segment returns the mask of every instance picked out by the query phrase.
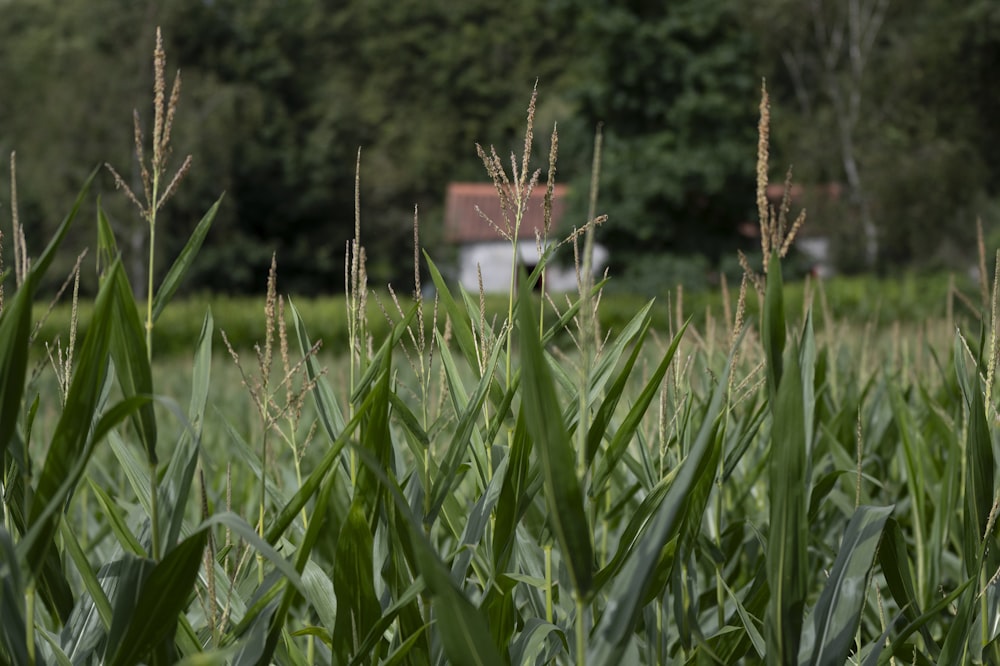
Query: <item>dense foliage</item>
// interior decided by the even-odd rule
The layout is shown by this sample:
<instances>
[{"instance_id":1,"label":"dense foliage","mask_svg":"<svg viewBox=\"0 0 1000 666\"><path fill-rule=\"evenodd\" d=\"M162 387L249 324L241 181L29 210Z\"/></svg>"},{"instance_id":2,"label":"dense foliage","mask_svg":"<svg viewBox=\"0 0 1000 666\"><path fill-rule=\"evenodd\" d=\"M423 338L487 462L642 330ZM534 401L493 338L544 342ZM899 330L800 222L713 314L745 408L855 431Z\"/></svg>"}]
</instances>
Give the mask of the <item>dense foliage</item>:
<instances>
[{"instance_id":1,"label":"dense foliage","mask_svg":"<svg viewBox=\"0 0 1000 666\"><path fill-rule=\"evenodd\" d=\"M683 279L695 283L745 240L734 231L741 222L753 219L751 157L754 149L752 91L765 76L778 103L774 133L780 165L794 162L804 184L845 183L848 187L838 203L807 195L813 231L833 236L842 268L865 268L869 258L860 242L870 221L877 267L951 265L964 258L976 214L993 226L1000 169L996 116L1000 95L993 83L1000 46L1000 11L987 0L955 5L944 0L892 3L883 0L647 3L597 0L428 2L421 0L326 2L315 0L180 0L168 3L98 0L69 7L55 0L6 0L0 8L0 155L18 150L19 211L38 239L52 232L65 202L94 163L128 164L132 154L129 109L138 108L147 133L152 122L142 105L151 75L146 59L155 25L163 25L172 67L182 68L185 95L177 122L176 158L193 152L197 176L166 208L159 253L172 257L221 189L228 193L188 287L251 292L277 249L289 291L309 294L343 290L345 246L354 231L354 169L361 148L361 196L372 280L406 286L413 280L400 258L411 255L413 208L419 206L422 234L429 247L440 237L444 188L449 181L481 178L474 142L513 148L524 101L536 79L542 92L536 153L543 156L553 121L562 127L559 179L576 185L575 221L585 220L593 131L602 122L605 144L599 211L610 215L600 239L612 247L616 271L643 291L658 292ZM144 228L102 173L95 185L121 238L133 284L141 280ZM857 67L847 39L854 16L865 39ZM9 208L7 169L0 169L4 215ZM71 247L90 245L91 235L72 230ZM56 258L58 270L72 260Z\"/></svg>"}]
</instances>

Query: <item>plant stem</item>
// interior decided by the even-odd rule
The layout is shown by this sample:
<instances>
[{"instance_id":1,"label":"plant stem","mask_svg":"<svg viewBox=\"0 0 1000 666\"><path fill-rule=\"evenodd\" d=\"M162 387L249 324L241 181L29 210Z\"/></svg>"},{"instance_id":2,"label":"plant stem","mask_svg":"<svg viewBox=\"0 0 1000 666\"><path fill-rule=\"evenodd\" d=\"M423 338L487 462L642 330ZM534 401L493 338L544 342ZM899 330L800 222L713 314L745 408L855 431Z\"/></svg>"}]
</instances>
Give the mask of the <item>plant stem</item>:
<instances>
[{"instance_id":1,"label":"plant stem","mask_svg":"<svg viewBox=\"0 0 1000 666\"><path fill-rule=\"evenodd\" d=\"M35 594L35 587L33 583L27 588L25 596L26 606L26 645L28 653L29 664L33 666L35 663L35 642L34 637L35 623L34 616Z\"/></svg>"},{"instance_id":2,"label":"plant stem","mask_svg":"<svg viewBox=\"0 0 1000 666\"><path fill-rule=\"evenodd\" d=\"M154 561L159 561L161 550L159 527L158 494L157 466L154 462L150 462L149 465L151 501L151 549L152 551L151 556Z\"/></svg>"},{"instance_id":3,"label":"plant stem","mask_svg":"<svg viewBox=\"0 0 1000 666\"><path fill-rule=\"evenodd\" d=\"M552 588L553 584L552 577L552 549L551 545L544 546L545 574L545 593L546 615L546 621L551 624L553 623L553 597Z\"/></svg>"},{"instance_id":4,"label":"plant stem","mask_svg":"<svg viewBox=\"0 0 1000 666\"><path fill-rule=\"evenodd\" d=\"M154 168L152 191L152 199L148 204L148 218L150 235L149 242L147 296L146 341L147 361L152 364L153 323L152 308L154 287L156 208L158 194L159 170ZM159 561L161 551L159 521L157 464L151 460L149 464L150 482L151 556L154 561Z\"/></svg>"},{"instance_id":5,"label":"plant stem","mask_svg":"<svg viewBox=\"0 0 1000 666\"><path fill-rule=\"evenodd\" d=\"M584 602L578 593L574 593L576 605L576 620L575 624L576 634L576 662L577 666L584 666L586 662L585 645L586 645L585 636Z\"/></svg>"}]
</instances>

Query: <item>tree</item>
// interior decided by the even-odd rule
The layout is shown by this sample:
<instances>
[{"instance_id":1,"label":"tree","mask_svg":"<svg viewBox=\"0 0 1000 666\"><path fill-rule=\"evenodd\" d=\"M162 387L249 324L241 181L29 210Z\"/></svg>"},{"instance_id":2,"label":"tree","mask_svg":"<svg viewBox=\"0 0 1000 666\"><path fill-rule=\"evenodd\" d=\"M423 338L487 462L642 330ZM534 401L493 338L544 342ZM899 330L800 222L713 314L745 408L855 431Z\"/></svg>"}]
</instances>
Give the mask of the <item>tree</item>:
<instances>
[{"instance_id":1,"label":"tree","mask_svg":"<svg viewBox=\"0 0 1000 666\"><path fill-rule=\"evenodd\" d=\"M736 228L752 209L756 114L761 79L754 70L752 38L740 25L732 4L723 0L688 0L669 4L589 2L582 20L586 43L592 47L587 84L580 92L580 112L589 124L603 123L605 140L600 193L601 211L610 214L601 238L612 250L613 263L625 271L643 255L655 253L701 254L716 260L740 243Z\"/></svg>"},{"instance_id":2,"label":"tree","mask_svg":"<svg viewBox=\"0 0 1000 666\"><path fill-rule=\"evenodd\" d=\"M983 30L983 17L994 11L977 2L961 10L945 0L925 0L903 4L877 0L827 1L770 0L755 4L746 15L762 47L762 63L772 69L771 85L776 113L776 136L784 160L796 163L799 179L809 183L844 182L848 191L848 209L833 208L827 217L811 215L809 225L835 238L843 268L889 270L899 266L953 264L972 249L973 220L990 187L983 149L996 134L985 108L998 96L980 77L988 67L990 50L996 53L997 31Z\"/></svg>"}]
</instances>

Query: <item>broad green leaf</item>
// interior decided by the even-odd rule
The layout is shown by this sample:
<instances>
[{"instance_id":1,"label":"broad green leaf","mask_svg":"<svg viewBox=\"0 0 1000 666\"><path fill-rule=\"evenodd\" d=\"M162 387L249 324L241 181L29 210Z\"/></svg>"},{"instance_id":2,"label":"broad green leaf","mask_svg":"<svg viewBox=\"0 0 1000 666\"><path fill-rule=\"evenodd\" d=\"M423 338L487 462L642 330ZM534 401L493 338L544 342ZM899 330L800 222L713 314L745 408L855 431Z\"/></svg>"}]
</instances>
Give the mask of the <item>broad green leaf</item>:
<instances>
[{"instance_id":1,"label":"broad green leaf","mask_svg":"<svg viewBox=\"0 0 1000 666\"><path fill-rule=\"evenodd\" d=\"M875 650L870 651L863 666L886 666L907 644L906 640L915 632L939 617L941 613L946 612L950 614L950 610L961 596L967 594L969 590L974 588L975 579L971 578L965 580L953 590L942 597L922 614L892 636L892 647L889 651L884 650L886 640L889 634L888 630L881 636ZM954 634L968 631L968 625L959 625L952 623L947 640ZM961 663L939 661L942 665L946 663Z\"/></svg>"},{"instance_id":2,"label":"broad green leaf","mask_svg":"<svg viewBox=\"0 0 1000 666\"><path fill-rule=\"evenodd\" d=\"M292 564L286 559L265 539L261 539L254 528L247 523L245 519L231 512L220 512L214 514L202 522L198 530L216 525L222 525L246 541L250 548L257 551L279 571L287 583L295 587L300 593L304 593L303 585L298 572Z\"/></svg>"},{"instance_id":3,"label":"broad green leaf","mask_svg":"<svg viewBox=\"0 0 1000 666\"><path fill-rule=\"evenodd\" d=\"M149 555L137 537L128 526L126 518L122 510L108 494L106 490L92 479L88 479L89 485L108 520L111 531L117 538L120 545L128 552L141 557Z\"/></svg>"},{"instance_id":4,"label":"broad green leaf","mask_svg":"<svg viewBox=\"0 0 1000 666\"><path fill-rule=\"evenodd\" d=\"M384 611L379 619L369 630L365 638L351 662L352 666L357 666L365 661L378 641L382 640L387 629L394 623L401 612L418 598L425 589L423 579L418 577L396 601Z\"/></svg>"},{"instance_id":5,"label":"broad green leaf","mask_svg":"<svg viewBox=\"0 0 1000 666\"><path fill-rule=\"evenodd\" d=\"M112 289L116 291L111 312L110 341L110 353L114 363L115 373L125 398L153 394L153 382L143 328L126 274L118 263L119 268L112 267L106 279ZM132 418L132 422L145 448L147 462L151 467L158 463L156 451L157 435L156 419L152 402L142 405Z\"/></svg>"},{"instance_id":6,"label":"broad green leaf","mask_svg":"<svg viewBox=\"0 0 1000 666\"><path fill-rule=\"evenodd\" d=\"M305 365L309 380L316 383L315 387L311 393L313 397L320 423L331 442L336 441L345 426L345 420L339 404L333 393L314 354L306 357L313 344L306 329L305 324L294 304L290 301L289 303L293 317L300 353L306 359Z\"/></svg>"},{"instance_id":7,"label":"broad green leaf","mask_svg":"<svg viewBox=\"0 0 1000 666\"><path fill-rule=\"evenodd\" d=\"M587 436L587 465L591 464L599 448L601 442L610 429L611 422L623 393L633 378L632 371L640 355L648 326L647 324L621 370L609 388L605 397L590 423L590 429Z\"/></svg>"},{"instance_id":8,"label":"broad green leaf","mask_svg":"<svg viewBox=\"0 0 1000 666\"><path fill-rule=\"evenodd\" d=\"M181 533L200 453L201 436L210 383L212 354L213 319L210 310L205 316L196 348L194 365L192 371L192 387L190 404L186 420L179 417L184 427L180 439L172 454L165 474L159 489L161 512L168 518L166 538L163 543L166 549L170 549L180 538Z\"/></svg>"},{"instance_id":9,"label":"broad green leaf","mask_svg":"<svg viewBox=\"0 0 1000 666\"><path fill-rule=\"evenodd\" d=\"M898 522L890 516L883 531L882 538L878 551L881 572L884 576L891 595L900 609L901 616L908 621L921 615L921 605L918 597L910 559L907 553L905 538ZM926 626L920 626L921 635L933 655L937 655L940 649L931 635Z\"/></svg>"},{"instance_id":10,"label":"broad green leaf","mask_svg":"<svg viewBox=\"0 0 1000 666\"><path fill-rule=\"evenodd\" d=\"M424 634L429 625L425 624L416 632L412 633L391 653L386 657L383 663L384 666L393 666L397 664L408 663L419 663L414 662L410 659L411 653L418 642L424 638Z\"/></svg>"},{"instance_id":11,"label":"broad green leaf","mask_svg":"<svg viewBox=\"0 0 1000 666\"><path fill-rule=\"evenodd\" d=\"M808 470L803 381L797 353L791 353L789 365L782 374L772 410L771 448L768 466L768 496L770 504L770 524L766 550L767 577L771 592L765 624L769 664L787 664L798 657L808 585L807 543L810 537L807 518ZM772 275L776 262L771 262Z\"/></svg>"},{"instance_id":12,"label":"broad green leaf","mask_svg":"<svg viewBox=\"0 0 1000 666\"><path fill-rule=\"evenodd\" d=\"M81 476L94 446L112 425L129 416L148 402L148 398L125 400L98 421L91 438L90 427L97 419L96 409L105 385L107 375L111 322L118 293L114 286L114 274L123 270L119 261L110 270L111 279L107 280L99 292L92 322L80 349L78 366L72 378L64 409L55 428L41 475L36 486L29 514L30 532L18 546L26 554L37 576L57 530L58 512Z\"/></svg>"},{"instance_id":13,"label":"broad green leaf","mask_svg":"<svg viewBox=\"0 0 1000 666\"><path fill-rule=\"evenodd\" d=\"M0 655L6 654L15 664L30 663L27 640L27 627L25 603L25 594L21 569L12 539L7 531L0 526L0 619L0 644L3 648Z\"/></svg>"},{"instance_id":14,"label":"broad green leaf","mask_svg":"<svg viewBox=\"0 0 1000 666\"><path fill-rule=\"evenodd\" d=\"M511 649L511 664L521 666L530 666L535 664L542 650L552 635L566 641L562 628L538 618L530 618L526 623Z\"/></svg>"},{"instance_id":15,"label":"broad green leaf","mask_svg":"<svg viewBox=\"0 0 1000 666\"><path fill-rule=\"evenodd\" d=\"M753 618L731 588L723 580L721 584L732 602L736 610L744 631L751 642L755 652L759 658L764 658L766 651L766 644L764 638L757 627Z\"/></svg>"},{"instance_id":16,"label":"broad green leaf","mask_svg":"<svg viewBox=\"0 0 1000 666\"><path fill-rule=\"evenodd\" d=\"M112 666L130 666L138 662L165 638L171 635L178 621L178 617L194 597L194 588L208 537L208 529L201 528L174 548L156 565L142 585L131 619L114 655L108 663Z\"/></svg>"},{"instance_id":17,"label":"broad green leaf","mask_svg":"<svg viewBox=\"0 0 1000 666\"><path fill-rule=\"evenodd\" d=\"M517 416L506 460L506 465L501 492L496 508L492 542L493 563L495 571L505 571L516 544L516 527L534 498L534 494L528 490L532 485L532 478L540 477L539 468L530 466L531 440L527 434L524 411L520 410Z\"/></svg>"},{"instance_id":18,"label":"broad green leaf","mask_svg":"<svg viewBox=\"0 0 1000 666\"><path fill-rule=\"evenodd\" d=\"M378 621L381 615L381 609L374 589L373 539L364 510L357 498L352 505L337 542L336 565L333 572L333 581L338 610L333 630L334 652L345 663L357 650L368 628Z\"/></svg>"},{"instance_id":19,"label":"broad green leaf","mask_svg":"<svg viewBox=\"0 0 1000 666\"><path fill-rule=\"evenodd\" d=\"M848 525L835 561L816 605L806 622L812 629L804 634L811 640L803 640L799 656L799 663L811 666L842 666L855 644L857 629L861 621L866 599L867 588L883 528L894 507L859 506Z\"/></svg>"},{"instance_id":20,"label":"broad green leaf","mask_svg":"<svg viewBox=\"0 0 1000 666\"><path fill-rule=\"evenodd\" d=\"M407 311L401 320L395 324L390 334L372 357L369 365L360 379L358 379L350 399L352 403L359 403L369 391L372 385L376 380L379 373L383 371L386 357L391 357L399 341L407 330L416 314L416 304Z\"/></svg>"},{"instance_id":21,"label":"broad green leaf","mask_svg":"<svg viewBox=\"0 0 1000 666\"><path fill-rule=\"evenodd\" d=\"M112 618L112 607L79 542L68 521L64 520L60 522L60 533L68 555L73 562L102 624L105 630L110 627Z\"/></svg>"},{"instance_id":22,"label":"broad green leaf","mask_svg":"<svg viewBox=\"0 0 1000 666\"><path fill-rule=\"evenodd\" d=\"M274 544L297 517L308 501L320 490L322 482L333 466L340 459L343 449L356 429L367 416L374 399L371 392L362 404L357 407L355 414L336 438L332 441L323 455L292 497L272 521L265 533L265 541L269 544Z\"/></svg>"},{"instance_id":23,"label":"broad green leaf","mask_svg":"<svg viewBox=\"0 0 1000 666\"><path fill-rule=\"evenodd\" d=\"M223 194L208 210L191 233L185 245L166 274L156 292L152 305L152 317L154 324L179 287L184 276L192 264L208 232L222 202Z\"/></svg>"},{"instance_id":24,"label":"broad green leaf","mask_svg":"<svg viewBox=\"0 0 1000 666\"><path fill-rule=\"evenodd\" d=\"M444 312L450 317L452 335L463 355L472 368L478 368L476 340L466 312L456 301L436 265L424 251L425 260Z\"/></svg>"},{"instance_id":25,"label":"broad green leaf","mask_svg":"<svg viewBox=\"0 0 1000 666\"><path fill-rule=\"evenodd\" d=\"M103 656L103 661L109 661L116 651L120 650L120 645L133 620L137 604L143 588L143 584L155 566L155 562L148 558L125 554L102 567L97 575L105 582L109 601L112 605L112 619L104 645L105 652Z\"/></svg>"},{"instance_id":26,"label":"broad green leaf","mask_svg":"<svg viewBox=\"0 0 1000 666\"><path fill-rule=\"evenodd\" d=\"M580 599L587 599L591 588L594 562L589 521L585 510L580 480L577 474L573 443L560 417L561 409L541 343L537 337L538 323L537 314L529 302L527 288L522 284L518 320L523 395L521 408L524 412L527 431L533 440L542 462L543 483L549 512L548 521L559 545L576 595Z\"/></svg>"},{"instance_id":27,"label":"broad green leaf","mask_svg":"<svg viewBox=\"0 0 1000 666\"><path fill-rule=\"evenodd\" d=\"M96 168L88 177L70 212L62 222L46 248L34 264L12 300L6 303L0 316L0 455L6 452L8 445L16 430L25 383L27 366L29 359L28 349L31 332L32 307L37 286L50 266L57 250L78 212L98 171Z\"/></svg>"}]
</instances>

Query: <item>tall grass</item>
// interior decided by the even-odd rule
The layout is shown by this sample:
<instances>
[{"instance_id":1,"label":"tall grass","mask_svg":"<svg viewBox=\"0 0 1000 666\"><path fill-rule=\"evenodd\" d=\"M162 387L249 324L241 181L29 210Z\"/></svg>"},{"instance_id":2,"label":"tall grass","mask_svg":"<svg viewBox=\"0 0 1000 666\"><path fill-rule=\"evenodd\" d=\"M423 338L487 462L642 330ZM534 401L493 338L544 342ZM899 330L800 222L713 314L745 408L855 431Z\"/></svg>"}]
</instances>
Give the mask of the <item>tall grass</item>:
<instances>
[{"instance_id":1,"label":"tall grass","mask_svg":"<svg viewBox=\"0 0 1000 666\"><path fill-rule=\"evenodd\" d=\"M544 259L531 275L516 274L503 317L488 317L483 296L453 290L429 256L422 260L437 290L434 303L394 296L380 302L386 328L370 322L360 197L346 275L347 354L339 367L325 367L300 308L280 294L277 264L269 274L254 368L245 350L231 344L230 386L220 386L213 360L214 316L206 311L191 350L190 389L176 393L153 352L152 332L211 225L213 206L160 285L148 285L144 324L107 221L98 211L101 282L82 340L66 339L72 361L30 371L34 296L67 230L81 214L93 174L48 248L22 272L0 315L0 442L4 514L0 535L0 661L5 663L320 664L1000 663L994 422L997 286L981 291L980 329L960 334L916 365L916 344L895 335L892 355L842 335L829 315L816 332L811 307L794 317L782 279L782 257L801 222L787 223L787 201L775 211L759 200L764 262L759 276L748 260L735 311L699 329L680 317L654 328L652 303L642 305L609 335L601 334L594 315L603 284L582 271L579 293L563 302L533 294L553 253L575 247L586 268L589 242L543 245ZM155 54L154 155L140 208L154 235L163 165L177 94L163 107L162 48ZM495 151L479 151L515 226L539 174L530 170L532 99L525 148L508 177ZM769 110L762 97L758 175L766 186ZM554 182L557 133L553 131L547 183Z\"/></svg>"}]
</instances>

